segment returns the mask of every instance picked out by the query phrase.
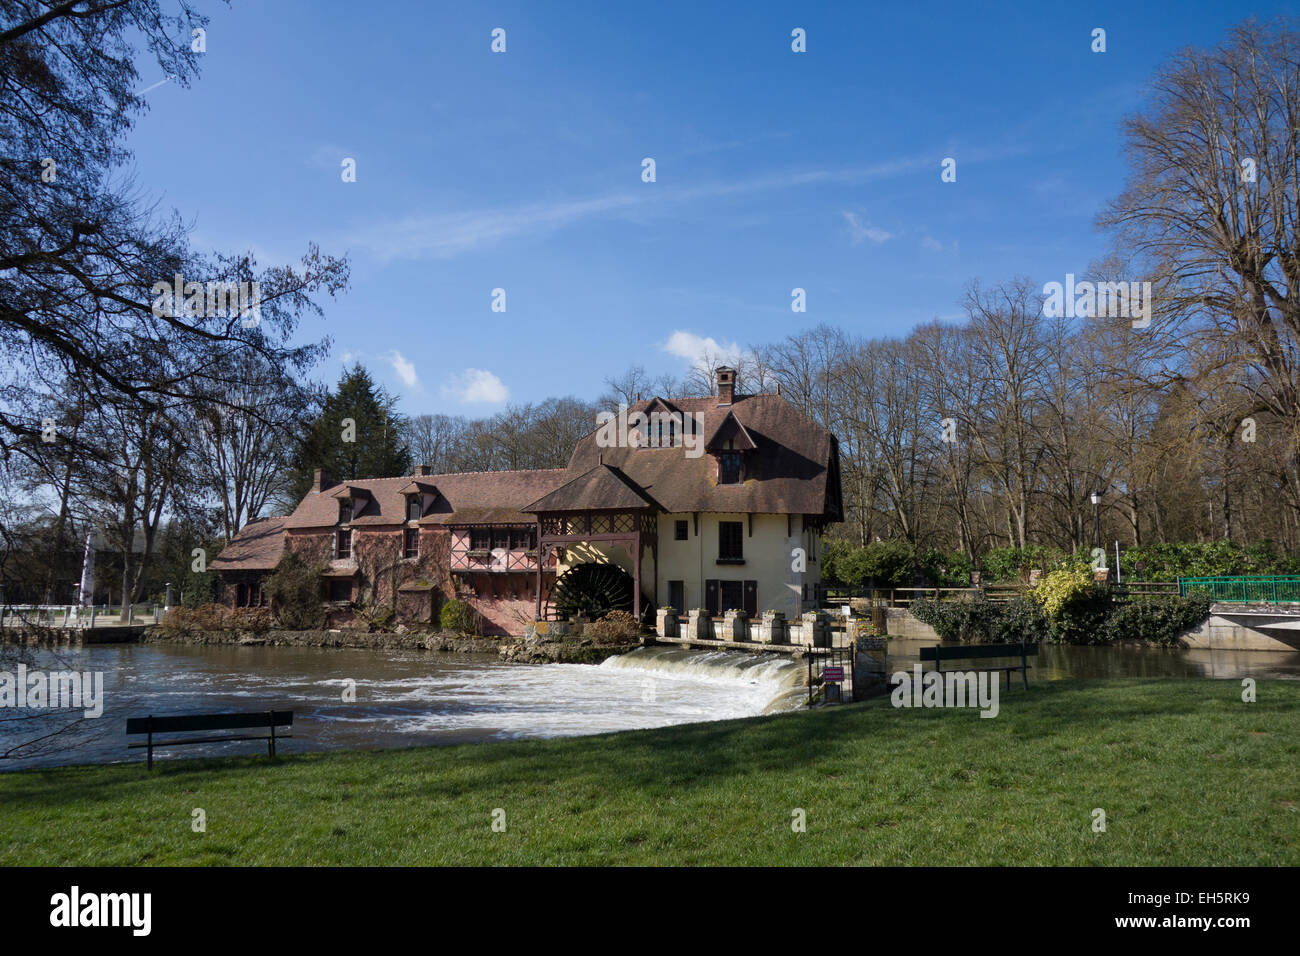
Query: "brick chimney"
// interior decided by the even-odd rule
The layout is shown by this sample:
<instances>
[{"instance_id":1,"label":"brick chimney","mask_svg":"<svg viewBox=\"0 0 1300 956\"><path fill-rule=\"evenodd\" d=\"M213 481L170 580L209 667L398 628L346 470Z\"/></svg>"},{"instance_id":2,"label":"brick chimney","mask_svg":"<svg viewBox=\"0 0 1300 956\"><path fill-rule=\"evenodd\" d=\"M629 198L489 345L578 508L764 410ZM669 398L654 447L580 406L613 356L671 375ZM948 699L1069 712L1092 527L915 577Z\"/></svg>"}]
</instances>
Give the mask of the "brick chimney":
<instances>
[{"instance_id":1,"label":"brick chimney","mask_svg":"<svg viewBox=\"0 0 1300 956\"><path fill-rule=\"evenodd\" d=\"M432 466L427 464L422 464L417 466L415 472L416 476L431 476L433 472Z\"/></svg>"},{"instance_id":2,"label":"brick chimney","mask_svg":"<svg viewBox=\"0 0 1300 956\"><path fill-rule=\"evenodd\" d=\"M725 366L721 366L716 369L716 374L718 393L718 407L733 405L736 389L736 369Z\"/></svg>"},{"instance_id":3,"label":"brick chimney","mask_svg":"<svg viewBox=\"0 0 1300 956\"><path fill-rule=\"evenodd\" d=\"M329 474L323 469L319 468L314 470L314 478L312 491L318 493L322 491L332 483Z\"/></svg>"}]
</instances>

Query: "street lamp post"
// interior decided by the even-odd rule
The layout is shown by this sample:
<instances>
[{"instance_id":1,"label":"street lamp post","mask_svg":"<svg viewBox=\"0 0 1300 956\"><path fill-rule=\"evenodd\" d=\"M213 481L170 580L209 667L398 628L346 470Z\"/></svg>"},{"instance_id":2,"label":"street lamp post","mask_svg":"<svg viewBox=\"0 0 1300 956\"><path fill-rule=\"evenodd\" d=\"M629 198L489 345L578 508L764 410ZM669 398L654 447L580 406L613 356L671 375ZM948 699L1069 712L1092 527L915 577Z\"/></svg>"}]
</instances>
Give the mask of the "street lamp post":
<instances>
[{"instance_id":1,"label":"street lamp post","mask_svg":"<svg viewBox=\"0 0 1300 956\"><path fill-rule=\"evenodd\" d=\"M1099 507L1101 500L1101 491L1093 491L1090 495L1090 499L1094 509L1094 523L1096 548L1101 549L1101 540L1099 518Z\"/></svg>"}]
</instances>

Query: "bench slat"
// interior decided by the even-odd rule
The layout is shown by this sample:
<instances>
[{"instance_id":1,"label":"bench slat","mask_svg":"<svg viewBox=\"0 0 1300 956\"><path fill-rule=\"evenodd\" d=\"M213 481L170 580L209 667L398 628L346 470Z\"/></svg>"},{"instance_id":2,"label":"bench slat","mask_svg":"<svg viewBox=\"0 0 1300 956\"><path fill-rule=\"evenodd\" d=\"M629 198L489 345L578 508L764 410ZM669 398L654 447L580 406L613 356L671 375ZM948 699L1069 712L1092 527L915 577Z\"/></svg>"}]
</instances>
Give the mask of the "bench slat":
<instances>
[{"instance_id":1,"label":"bench slat","mask_svg":"<svg viewBox=\"0 0 1300 956\"><path fill-rule=\"evenodd\" d=\"M1037 656L1037 649L1035 645L1025 645L1017 644L989 644L983 645L934 646L921 648L919 652L920 661L937 661L1002 657L1021 657L1022 653L1028 656Z\"/></svg>"},{"instance_id":2,"label":"bench slat","mask_svg":"<svg viewBox=\"0 0 1300 956\"><path fill-rule=\"evenodd\" d=\"M192 737L167 740L155 740L151 743L144 742L128 743L128 749L149 748L157 749L166 747L205 743L243 741L268 741L273 739L269 736L245 735L237 736L220 736L196 738ZM292 735L286 734L277 734L275 738L276 742L287 739L292 739Z\"/></svg>"},{"instance_id":3,"label":"bench slat","mask_svg":"<svg viewBox=\"0 0 1300 956\"><path fill-rule=\"evenodd\" d=\"M270 712L246 712L155 717L127 718L126 734L164 733L271 727L293 725L293 711L274 711Z\"/></svg>"}]
</instances>

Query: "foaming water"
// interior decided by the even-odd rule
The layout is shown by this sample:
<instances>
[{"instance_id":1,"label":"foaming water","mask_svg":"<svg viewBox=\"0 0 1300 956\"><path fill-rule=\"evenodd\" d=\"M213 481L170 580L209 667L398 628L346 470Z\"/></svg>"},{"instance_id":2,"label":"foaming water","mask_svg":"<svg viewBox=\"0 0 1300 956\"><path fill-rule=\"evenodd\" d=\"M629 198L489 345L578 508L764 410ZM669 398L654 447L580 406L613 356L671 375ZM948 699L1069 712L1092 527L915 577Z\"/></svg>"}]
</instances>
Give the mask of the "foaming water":
<instances>
[{"instance_id":1,"label":"foaming water","mask_svg":"<svg viewBox=\"0 0 1300 956\"><path fill-rule=\"evenodd\" d=\"M275 709L294 710L293 738L280 745L281 752L439 744L506 739L569 736L752 716L798 705L803 677L800 667L787 659L732 652L691 653L677 648L641 649L598 665L505 665L493 655L449 655L435 652L277 647L132 645L36 652L28 667L104 673L104 716L79 722L67 711L44 712L31 720L0 722L0 752L10 751L0 769L140 759L126 750L125 719L132 716ZM215 756L264 752L255 741L238 744L174 748L172 756ZM11 748L63 727L54 747Z\"/></svg>"},{"instance_id":2,"label":"foaming water","mask_svg":"<svg viewBox=\"0 0 1300 956\"><path fill-rule=\"evenodd\" d=\"M796 708L806 692L806 674L804 666L783 655L747 653L723 650L699 652L675 648L655 648L641 648L624 655L607 659L600 667L621 672L639 673L651 680L683 680L721 684L745 689L745 696L754 703L762 701L760 714Z\"/></svg>"}]
</instances>

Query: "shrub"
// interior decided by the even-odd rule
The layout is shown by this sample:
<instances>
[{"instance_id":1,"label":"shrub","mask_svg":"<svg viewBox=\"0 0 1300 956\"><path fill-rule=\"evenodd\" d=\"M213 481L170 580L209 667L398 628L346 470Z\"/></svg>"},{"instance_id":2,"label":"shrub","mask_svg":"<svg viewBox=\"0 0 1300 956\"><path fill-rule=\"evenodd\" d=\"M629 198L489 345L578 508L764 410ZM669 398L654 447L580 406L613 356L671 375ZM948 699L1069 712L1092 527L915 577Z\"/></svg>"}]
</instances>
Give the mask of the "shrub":
<instances>
[{"instance_id":1,"label":"shrub","mask_svg":"<svg viewBox=\"0 0 1300 956\"><path fill-rule=\"evenodd\" d=\"M162 622L164 627L185 631L224 630L229 611L226 607L213 603L208 603L195 608L189 608L181 606L175 607L166 612Z\"/></svg>"},{"instance_id":2,"label":"shrub","mask_svg":"<svg viewBox=\"0 0 1300 956\"><path fill-rule=\"evenodd\" d=\"M1051 640L1051 633L1048 620L1041 607L1031 602L1017 598L1003 604L997 604L982 598L968 601L939 601L931 599L916 600L911 606L912 615L934 628L941 640L968 643L1036 643Z\"/></svg>"},{"instance_id":3,"label":"shrub","mask_svg":"<svg viewBox=\"0 0 1300 956\"><path fill-rule=\"evenodd\" d=\"M1180 577L1263 574L1300 574L1300 559L1278 554L1272 541L1265 540L1244 547L1228 541L1197 543L1161 543L1127 548L1122 552L1121 559L1124 579L1136 581L1172 581ZM1143 565L1142 571L1136 570L1139 563Z\"/></svg>"},{"instance_id":4,"label":"shrub","mask_svg":"<svg viewBox=\"0 0 1300 956\"><path fill-rule=\"evenodd\" d=\"M1180 634L1203 623L1209 616L1211 602L1208 597L1198 595L1189 597L1172 596L1132 602L1115 608L1106 623L1106 641L1134 640L1167 646L1174 644Z\"/></svg>"},{"instance_id":5,"label":"shrub","mask_svg":"<svg viewBox=\"0 0 1300 956\"><path fill-rule=\"evenodd\" d=\"M275 616L269 607L249 607L243 608L228 609L225 618L227 628L236 630L258 632L270 630L275 627Z\"/></svg>"},{"instance_id":6,"label":"shrub","mask_svg":"<svg viewBox=\"0 0 1300 956\"><path fill-rule=\"evenodd\" d=\"M1106 587L1097 585L1090 571L1079 567L1052 571L1029 592L1030 598L1044 609L1050 624L1054 639L1060 642L1076 644L1101 643L1106 642L1105 625L1111 609L1111 597Z\"/></svg>"},{"instance_id":7,"label":"shrub","mask_svg":"<svg viewBox=\"0 0 1300 956\"><path fill-rule=\"evenodd\" d=\"M994 582L1018 580L1027 576L1029 571L1033 569L1047 570L1057 568L1065 556L1059 549L1038 545L1032 545L1026 548L1008 547L991 549L981 556L980 562L984 578L987 582Z\"/></svg>"},{"instance_id":8,"label":"shrub","mask_svg":"<svg viewBox=\"0 0 1300 956\"><path fill-rule=\"evenodd\" d=\"M480 618L474 608L466 602L456 599L450 599L443 604L440 614L440 621L442 629L468 635L480 633Z\"/></svg>"},{"instance_id":9,"label":"shrub","mask_svg":"<svg viewBox=\"0 0 1300 956\"><path fill-rule=\"evenodd\" d=\"M583 636L589 637L598 645L610 645L631 643L640 639L641 627L633 615L624 611L611 611L596 621L586 626L583 631Z\"/></svg>"},{"instance_id":10,"label":"shrub","mask_svg":"<svg viewBox=\"0 0 1300 956\"><path fill-rule=\"evenodd\" d=\"M293 551L287 551L274 572L267 577L263 588L268 597L274 616L282 626L291 629L307 629L320 627L324 619L324 609L321 595L320 568L307 566Z\"/></svg>"}]
</instances>

